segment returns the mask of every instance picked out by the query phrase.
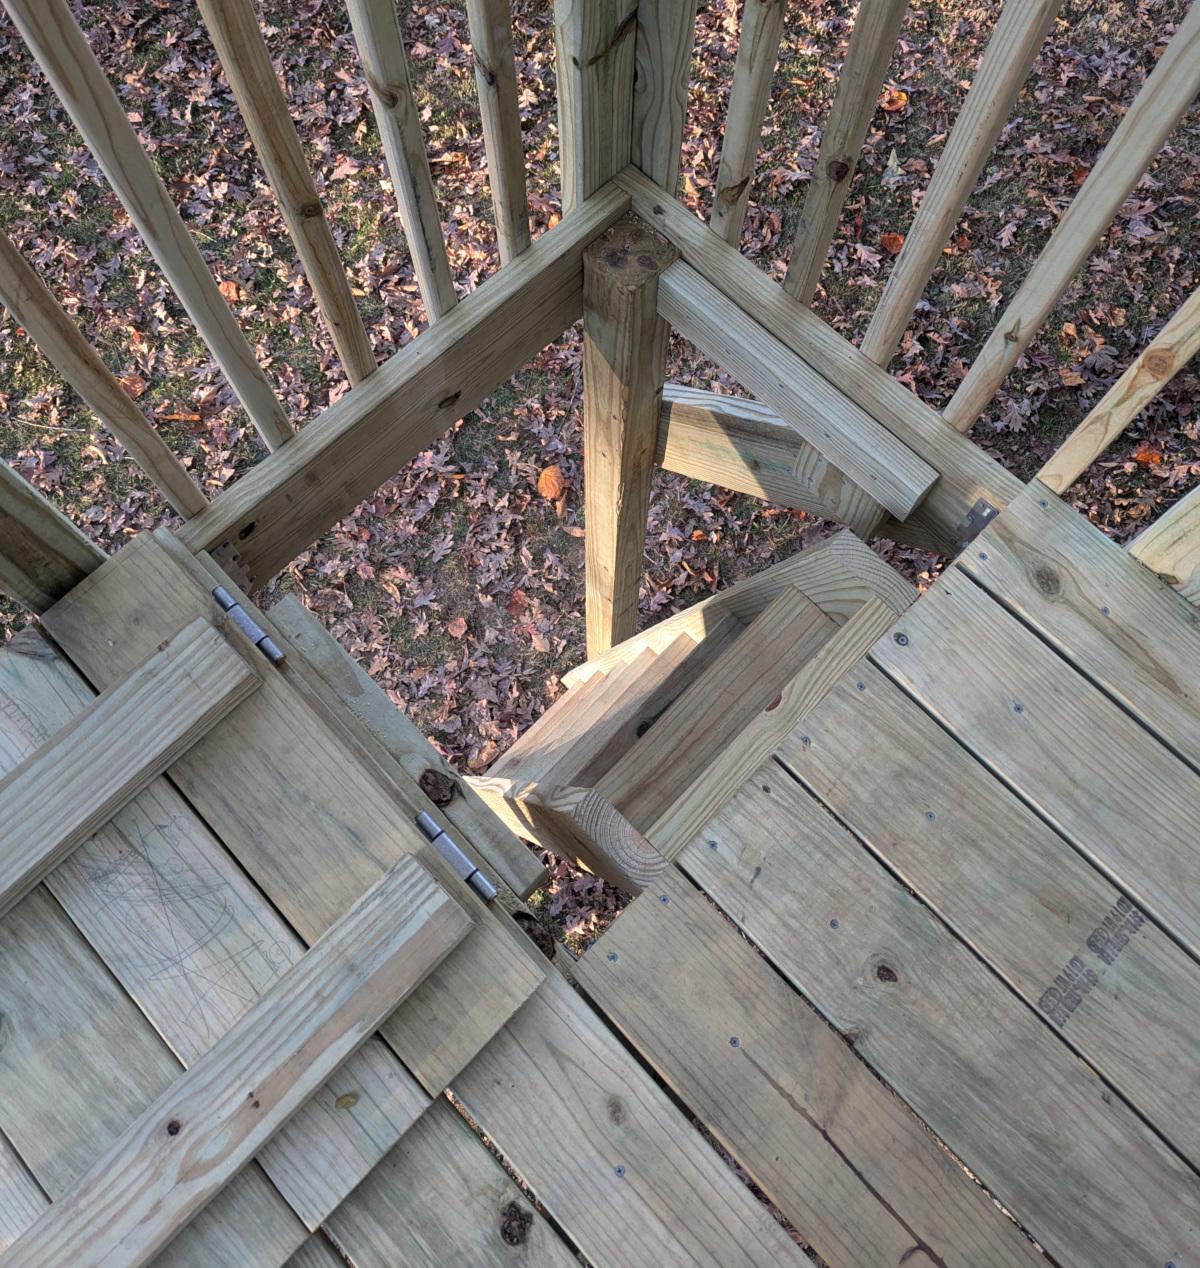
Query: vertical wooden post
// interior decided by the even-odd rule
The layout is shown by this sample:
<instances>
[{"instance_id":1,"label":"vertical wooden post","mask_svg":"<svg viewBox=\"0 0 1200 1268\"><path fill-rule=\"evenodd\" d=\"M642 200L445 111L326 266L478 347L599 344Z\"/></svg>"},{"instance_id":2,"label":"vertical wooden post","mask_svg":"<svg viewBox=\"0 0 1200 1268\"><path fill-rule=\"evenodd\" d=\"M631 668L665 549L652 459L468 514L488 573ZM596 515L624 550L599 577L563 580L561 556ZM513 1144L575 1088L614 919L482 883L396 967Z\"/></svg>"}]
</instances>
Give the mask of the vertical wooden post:
<instances>
[{"instance_id":1,"label":"vertical wooden post","mask_svg":"<svg viewBox=\"0 0 1200 1268\"><path fill-rule=\"evenodd\" d=\"M630 162L635 39L638 11L636 0L554 0L562 203L565 216Z\"/></svg>"},{"instance_id":2,"label":"vertical wooden post","mask_svg":"<svg viewBox=\"0 0 1200 1268\"><path fill-rule=\"evenodd\" d=\"M103 562L105 555L83 535L76 526L5 462L0 461L0 589L34 612L41 613Z\"/></svg>"},{"instance_id":3,"label":"vertical wooden post","mask_svg":"<svg viewBox=\"0 0 1200 1268\"><path fill-rule=\"evenodd\" d=\"M656 452L667 328L657 311L658 277L676 259L676 250L632 213L618 222L584 252L584 427L587 645L590 659L636 633L637 606L652 471Z\"/></svg>"},{"instance_id":4,"label":"vertical wooden post","mask_svg":"<svg viewBox=\"0 0 1200 1268\"><path fill-rule=\"evenodd\" d=\"M640 0L638 6L632 117L631 162L669 194L675 195L679 181L683 132L685 126L698 0Z\"/></svg>"}]
</instances>

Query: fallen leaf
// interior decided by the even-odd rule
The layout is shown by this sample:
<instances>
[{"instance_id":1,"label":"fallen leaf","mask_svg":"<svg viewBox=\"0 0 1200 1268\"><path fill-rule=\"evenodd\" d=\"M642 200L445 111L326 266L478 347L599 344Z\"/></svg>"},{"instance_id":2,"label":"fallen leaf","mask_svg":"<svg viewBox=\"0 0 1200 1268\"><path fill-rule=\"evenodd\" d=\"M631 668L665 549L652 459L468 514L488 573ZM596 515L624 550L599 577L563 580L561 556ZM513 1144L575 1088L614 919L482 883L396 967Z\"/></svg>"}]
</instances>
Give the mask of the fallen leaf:
<instances>
[{"instance_id":1,"label":"fallen leaf","mask_svg":"<svg viewBox=\"0 0 1200 1268\"><path fill-rule=\"evenodd\" d=\"M237 302L241 297L241 289L236 282L230 280L220 281L218 289L227 302L232 303Z\"/></svg>"},{"instance_id":2,"label":"fallen leaf","mask_svg":"<svg viewBox=\"0 0 1200 1268\"><path fill-rule=\"evenodd\" d=\"M447 632L453 637L457 639L463 638L467 632L467 623L464 617L460 615L453 618L446 626Z\"/></svg>"},{"instance_id":3,"label":"fallen leaf","mask_svg":"<svg viewBox=\"0 0 1200 1268\"><path fill-rule=\"evenodd\" d=\"M143 395L149 385L140 376L131 373L121 377L120 381L121 385L130 396L137 398Z\"/></svg>"},{"instance_id":4,"label":"fallen leaf","mask_svg":"<svg viewBox=\"0 0 1200 1268\"><path fill-rule=\"evenodd\" d=\"M1076 370L1069 367L1062 367L1059 372L1060 379L1065 386L1081 386L1084 382L1084 377Z\"/></svg>"},{"instance_id":5,"label":"fallen leaf","mask_svg":"<svg viewBox=\"0 0 1200 1268\"><path fill-rule=\"evenodd\" d=\"M543 469L540 474L537 481L537 490L547 500L556 501L562 496L566 489L567 483L560 468L556 463Z\"/></svg>"},{"instance_id":6,"label":"fallen leaf","mask_svg":"<svg viewBox=\"0 0 1200 1268\"><path fill-rule=\"evenodd\" d=\"M880 100L880 105L884 111L892 113L899 112L907 105L909 99L907 91L895 88L887 88L883 93Z\"/></svg>"},{"instance_id":7,"label":"fallen leaf","mask_svg":"<svg viewBox=\"0 0 1200 1268\"><path fill-rule=\"evenodd\" d=\"M905 240L905 235L895 232L886 232L880 235L880 243L884 250L893 255L898 254L903 247Z\"/></svg>"},{"instance_id":8,"label":"fallen leaf","mask_svg":"<svg viewBox=\"0 0 1200 1268\"><path fill-rule=\"evenodd\" d=\"M1135 461L1142 465L1146 466L1157 465L1163 461L1163 454L1147 445L1136 451L1133 455Z\"/></svg>"}]
</instances>

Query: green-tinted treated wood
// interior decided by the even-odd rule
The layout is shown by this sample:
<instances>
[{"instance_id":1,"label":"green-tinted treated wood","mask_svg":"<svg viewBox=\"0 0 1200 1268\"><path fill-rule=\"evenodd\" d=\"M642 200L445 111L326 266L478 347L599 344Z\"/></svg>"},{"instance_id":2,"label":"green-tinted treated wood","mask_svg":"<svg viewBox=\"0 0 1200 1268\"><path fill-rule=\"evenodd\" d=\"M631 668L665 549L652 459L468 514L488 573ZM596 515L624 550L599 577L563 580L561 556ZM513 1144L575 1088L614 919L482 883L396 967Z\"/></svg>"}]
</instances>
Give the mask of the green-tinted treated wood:
<instances>
[{"instance_id":1,"label":"green-tinted treated wood","mask_svg":"<svg viewBox=\"0 0 1200 1268\"><path fill-rule=\"evenodd\" d=\"M558 975L552 973L520 1012L455 1081L454 1089L472 1117L530 1186L553 1217L593 1264L624 1268L662 1268L662 1264L697 1264L712 1268L808 1264L805 1257L600 1020Z\"/></svg>"},{"instance_id":2,"label":"green-tinted treated wood","mask_svg":"<svg viewBox=\"0 0 1200 1268\"><path fill-rule=\"evenodd\" d=\"M664 387L662 413L659 428L657 460L665 469L833 520L860 535L870 535L879 519L877 503L834 467L773 410L754 399L721 395L672 383Z\"/></svg>"},{"instance_id":3,"label":"green-tinted treated wood","mask_svg":"<svg viewBox=\"0 0 1200 1268\"><path fill-rule=\"evenodd\" d=\"M567 1268L578 1263L559 1237L508 1176L446 1099L437 1099L405 1138L329 1220L329 1232L357 1268L394 1268L398 1265L470 1265L481 1268Z\"/></svg>"},{"instance_id":4,"label":"green-tinted treated wood","mask_svg":"<svg viewBox=\"0 0 1200 1268\"><path fill-rule=\"evenodd\" d=\"M262 461L181 530L180 537L193 553L231 545L252 582L265 582L522 367L582 314L582 249L629 209L629 197L613 186L602 191L464 300L452 313L403 348L363 384L330 407L279 454Z\"/></svg>"},{"instance_id":5,"label":"green-tinted treated wood","mask_svg":"<svg viewBox=\"0 0 1200 1268\"><path fill-rule=\"evenodd\" d=\"M1200 1051L1200 970L1192 959L872 665L863 662L805 719L802 730L780 745L779 758L929 904L1189 1158L1200 1161L1200 1109L1196 1102L1196 1053Z\"/></svg>"},{"instance_id":6,"label":"green-tinted treated wood","mask_svg":"<svg viewBox=\"0 0 1200 1268\"><path fill-rule=\"evenodd\" d=\"M0 821L5 827L0 849L0 916L164 770L208 732L260 684L260 675L209 623L196 620L106 692L0 781Z\"/></svg>"},{"instance_id":7,"label":"green-tinted treated wood","mask_svg":"<svg viewBox=\"0 0 1200 1268\"><path fill-rule=\"evenodd\" d=\"M680 858L681 865L748 934L785 976L815 1004L1059 1263L1163 1265L1190 1252L1200 1223L1200 1198L1194 1173L938 920L873 860L855 839L775 763L763 767Z\"/></svg>"},{"instance_id":8,"label":"green-tinted treated wood","mask_svg":"<svg viewBox=\"0 0 1200 1268\"><path fill-rule=\"evenodd\" d=\"M1195 489L1177 502L1131 543L1128 551L1146 567L1158 575L1191 603L1200 605L1200 490Z\"/></svg>"},{"instance_id":9,"label":"green-tinted treated wood","mask_svg":"<svg viewBox=\"0 0 1200 1268\"><path fill-rule=\"evenodd\" d=\"M554 11L562 204L565 217L571 214L630 162L637 8L633 0L554 0Z\"/></svg>"},{"instance_id":10,"label":"green-tinted treated wood","mask_svg":"<svg viewBox=\"0 0 1200 1268\"><path fill-rule=\"evenodd\" d=\"M129 120L124 105L107 78L65 0L3 0L9 14L123 205L268 447L277 448L290 439L294 432L251 346L219 291L218 286Z\"/></svg>"},{"instance_id":11,"label":"green-tinted treated wood","mask_svg":"<svg viewBox=\"0 0 1200 1268\"><path fill-rule=\"evenodd\" d=\"M313 942L384 872L406 854L417 853L465 906L478 911L478 900L455 879L333 719L306 697L285 668L267 674L262 687L218 729L176 763L172 779L304 940ZM535 987L543 972L516 938L492 919L482 920L380 1030L429 1092L439 1092ZM46 616L47 628L97 686L187 621L214 610L208 583L184 571L156 541L142 535Z\"/></svg>"},{"instance_id":12,"label":"green-tinted treated wood","mask_svg":"<svg viewBox=\"0 0 1200 1268\"><path fill-rule=\"evenodd\" d=\"M32 892L0 921L0 1012L5 1016L5 1041L0 1050L0 1126L47 1194L57 1201L140 1112L180 1076L179 1065L43 887ZM169 1262L212 1268L212 1264L276 1265L300 1245L307 1231L253 1163L171 1244Z\"/></svg>"},{"instance_id":13,"label":"green-tinted treated wood","mask_svg":"<svg viewBox=\"0 0 1200 1268\"><path fill-rule=\"evenodd\" d=\"M9 1247L16 1238L28 1228L48 1204L49 1199L6 1138L0 1134L0 1254Z\"/></svg>"},{"instance_id":14,"label":"green-tinted treated wood","mask_svg":"<svg viewBox=\"0 0 1200 1268\"><path fill-rule=\"evenodd\" d=\"M653 180L674 194L679 184L683 133L686 120L696 23L697 0L638 0L632 116L631 162Z\"/></svg>"},{"instance_id":15,"label":"green-tinted treated wood","mask_svg":"<svg viewBox=\"0 0 1200 1268\"><path fill-rule=\"evenodd\" d=\"M0 460L0 589L34 612L44 611L104 561L105 554L89 541L75 525L6 463Z\"/></svg>"},{"instance_id":16,"label":"green-tinted treated wood","mask_svg":"<svg viewBox=\"0 0 1200 1268\"><path fill-rule=\"evenodd\" d=\"M445 777L454 793L449 803L441 806L442 813L461 834L460 842L472 844L517 896L523 899L544 883L547 871L532 851L493 816L452 767L364 669L335 641L318 619L293 596L288 595L270 610L270 619L335 694L412 778L418 781L430 771Z\"/></svg>"},{"instance_id":17,"label":"green-tinted treated wood","mask_svg":"<svg viewBox=\"0 0 1200 1268\"><path fill-rule=\"evenodd\" d=\"M70 1267L83 1262L129 1268L145 1264L235 1177L244 1166L470 928L470 917L414 858L406 858L392 868L196 1062L141 1113L70 1189L23 1235L5 1257L14 1268Z\"/></svg>"},{"instance_id":18,"label":"green-tinted treated wood","mask_svg":"<svg viewBox=\"0 0 1200 1268\"><path fill-rule=\"evenodd\" d=\"M811 367L755 316L728 303L717 286L688 264L680 260L666 270L659 281L659 312L672 326L784 418L813 447L881 505L901 519L910 515L938 479L936 472L850 396Z\"/></svg>"},{"instance_id":19,"label":"green-tinted treated wood","mask_svg":"<svg viewBox=\"0 0 1200 1268\"><path fill-rule=\"evenodd\" d=\"M829 1263L875 1268L882 1264L1013 1265L1043 1262L1031 1245L802 998L795 993L674 867L630 906L575 968L581 986L748 1171L805 1239Z\"/></svg>"},{"instance_id":20,"label":"green-tinted treated wood","mask_svg":"<svg viewBox=\"0 0 1200 1268\"><path fill-rule=\"evenodd\" d=\"M741 731L774 702L795 674L829 641L837 627L798 590L790 587L777 596L737 639L688 688L601 779L596 788L667 859L673 858L710 814L712 806L733 793L740 779L731 787L715 786L711 769L736 742Z\"/></svg>"},{"instance_id":21,"label":"green-tinted treated wood","mask_svg":"<svg viewBox=\"0 0 1200 1268\"><path fill-rule=\"evenodd\" d=\"M919 538L945 550L953 540L969 509L982 497L1000 509L1024 486L978 446L946 427L944 420L907 388L862 354L856 347L784 292L768 275L632 167L621 173L616 182L630 193L636 212L666 235L680 250L683 258L719 289L729 303L743 310L808 365L879 422L939 473L939 480L901 530L889 525L886 532L904 542Z\"/></svg>"},{"instance_id":22,"label":"green-tinted treated wood","mask_svg":"<svg viewBox=\"0 0 1200 1268\"><path fill-rule=\"evenodd\" d=\"M783 589L794 585L840 626L871 596L877 596L898 613L905 611L915 596L915 589L866 545L848 532L841 532L747 578L657 623L603 656L586 662L562 676L568 688L592 675L632 659L647 647L658 651L684 632L697 639L709 637L730 615L744 625L750 623Z\"/></svg>"},{"instance_id":23,"label":"green-tinted treated wood","mask_svg":"<svg viewBox=\"0 0 1200 1268\"><path fill-rule=\"evenodd\" d=\"M959 566L1036 630L1082 671L1138 717L1193 765L1200 766L1200 684L1195 673L1200 665L1200 614L1086 519L1035 481L958 559Z\"/></svg>"},{"instance_id":24,"label":"green-tinted treated wood","mask_svg":"<svg viewBox=\"0 0 1200 1268\"><path fill-rule=\"evenodd\" d=\"M1195 847L1194 825L1200 821L1200 777L961 573L944 574L896 627L906 643L887 636L872 650L872 658L928 708L967 747L1051 821L1087 857L1194 952L1200 949L1200 854Z\"/></svg>"},{"instance_id":25,"label":"green-tinted treated wood","mask_svg":"<svg viewBox=\"0 0 1200 1268\"><path fill-rule=\"evenodd\" d=\"M45 885L185 1067L198 1059L303 952L304 946L167 781L159 778L46 878ZM260 1163L276 1187L309 1228L315 1228L362 1179L428 1106L428 1096L378 1039L369 1040L290 1121L260 1155ZM21 760L89 703L93 694L48 642L30 630L0 649L0 771Z\"/></svg>"}]
</instances>

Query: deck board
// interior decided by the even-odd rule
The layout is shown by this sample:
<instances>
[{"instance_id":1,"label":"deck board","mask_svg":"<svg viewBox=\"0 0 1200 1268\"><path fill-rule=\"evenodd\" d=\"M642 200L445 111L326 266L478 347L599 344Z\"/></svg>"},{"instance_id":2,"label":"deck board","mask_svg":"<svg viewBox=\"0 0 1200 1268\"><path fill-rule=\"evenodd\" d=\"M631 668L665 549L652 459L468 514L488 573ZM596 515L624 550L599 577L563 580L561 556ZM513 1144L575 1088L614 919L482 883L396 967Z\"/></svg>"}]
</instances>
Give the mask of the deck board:
<instances>
[{"instance_id":1,"label":"deck board","mask_svg":"<svg viewBox=\"0 0 1200 1268\"><path fill-rule=\"evenodd\" d=\"M1200 1163L1200 967L1096 870L873 665L858 665L778 750L779 759L943 918L1194 1163Z\"/></svg>"},{"instance_id":2,"label":"deck board","mask_svg":"<svg viewBox=\"0 0 1200 1268\"><path fill-rule=\"evenodd\" d=\"M679 857L684 868L840 1031L853 1036L856 1049L914 1109L1047 1250L1063 1263L1164 1264L1186 1258L1200 1240L1200 1190L1193 1172L972 953L774 761L745 785L734 800Z\"/></svg>"},{"instance_id":3,"label":"deck board","mask_svg":"<svg viewBox=\"0 0 1200 1268\"><path fill-rule=\"evenodd\" d=\"M1200 611L1082 516L1035 481L959 558L958 565L1125 706L1194 766L1200 767Z\"/></svg>"},{"instance_id":4,"label":"deck board","mask_svg":"<svg viewBox=\"0 0 1200 1268\"><path fill-rule=\"evenodd\" d=\"M287 667L267 673L259 690L171 768L172 780L305 942L314 941L401 856L416 852L468 907L478 901L448 870L332 719L302 692ZM481 921L380 1029L385 1038L430 1094L440 1092L545 976L532 956L494 920ZM191 620L216 611L207 589L175 562L157 542L143 534L45 614L47 627L83 672L99 687L139 653Z\"/></svg>"},{"instance_id":5,"label":"deck board","mask_svg":"<svg viewBox=\"0 0 1200 1268\"><path fill-rule=\"evenodd\" d=\"M302 954L306 947L265 900L167 780L158 779L45 879L44 883L185 1067L203 1055ZM315 1229L425 1110L430 1098L379 1039L372 1039L344 1065L264 1150L262 1162L273 1182L308 1226ZM9 648L0 650L0 770L58 728L93 697L91 691L47 643L39 655L21 655Z\"/></svg>"},{"instance_id":6,"label":"deck board","mask_svg":"<svg viewBox=\"0 0 1200 1268\"><path fill-rule=\"evenodd\" d=\"M633 903L575 967L582 987L749 1172L807 1242L830 1264L868 1268L903 1263L1002 1266L1043 1264L1041 1254L824 1021L753 949L675 867Z\"/></svg>"},{"instance_id":7,"label":"deck board","mask_svg":"<svg viewBox=\"0 0 1200 1268\"><path fill-rule=\"evenodd\" d=\"M93 1161L181 1073L178 1063L43 887L38 887L0 920L0 1012L5 1016L5 1042L0 1048L0 1126L51 1199L62 1197ZM260 1264L278 1263L302 1243L307 1231L254 1162L167 1248L169 1262Z\"/></svg>"},{"instance_id":8,"label":"deck board","mask_svg":"<svg viewBox=\"0 0 1200 1268\"><path fill-rule=\"evenodd\" d=\"M1193 953L1200 954L1200 851L1196 847L1194 825L1200 821L1200 776L976 585L957 571L943 576L871 652L872 659L1052 823L1150 915L1154 916Z\"/></svg>"}]
</instances>

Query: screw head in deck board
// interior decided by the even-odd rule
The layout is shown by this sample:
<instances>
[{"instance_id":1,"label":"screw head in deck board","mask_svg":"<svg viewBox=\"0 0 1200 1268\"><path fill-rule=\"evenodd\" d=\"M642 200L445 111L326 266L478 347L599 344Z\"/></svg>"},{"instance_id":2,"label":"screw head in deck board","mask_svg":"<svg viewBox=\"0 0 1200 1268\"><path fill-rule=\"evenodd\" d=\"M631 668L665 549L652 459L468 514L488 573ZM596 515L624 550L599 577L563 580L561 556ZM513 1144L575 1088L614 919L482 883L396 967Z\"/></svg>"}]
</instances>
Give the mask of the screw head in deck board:
<instances>
[{"instance_id":1,"label":"screw head in deck board","mask_svg":"<svg viewBox=\"0 0 1200 1268\"><path fill-rule=\"evenodd\" d=\"M616 222L584 250L585 291L589 272L597 270L602 272L605 284L615 286L623 290L637 288L657 277L679 257L679 252L665 237L631 211Z\"/></svg>"}]
</instances>

